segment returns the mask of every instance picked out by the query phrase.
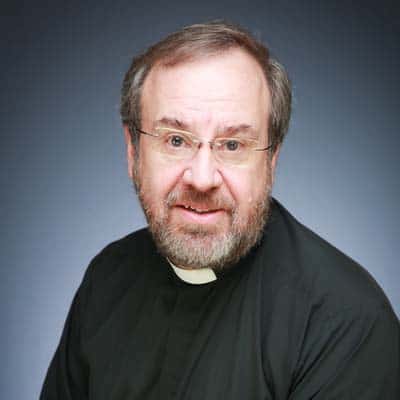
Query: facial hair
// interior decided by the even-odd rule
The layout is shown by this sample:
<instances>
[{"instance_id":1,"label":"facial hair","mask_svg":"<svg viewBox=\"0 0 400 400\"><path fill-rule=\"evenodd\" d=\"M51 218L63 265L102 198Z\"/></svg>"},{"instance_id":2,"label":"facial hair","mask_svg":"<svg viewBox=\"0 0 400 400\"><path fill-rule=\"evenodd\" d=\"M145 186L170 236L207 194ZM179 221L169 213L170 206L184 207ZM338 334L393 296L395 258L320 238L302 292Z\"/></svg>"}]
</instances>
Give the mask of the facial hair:
<instances>
[{"instance_id":1,"label":"facial hair","mask_svg":"<svg viewBox=\"0 0 400 400\"><path fill-rule=\"evenodd\" d=\"M235 264L248 253L262 238L263 230L268 220L270 208L270 196L271 190L270 179L266 179L265 196L256 201L253 208L247 215L239 215L238 209L233 200L223 196L217 191L199 192L190 187L183 189L176 188L171 191L160 207L156 207L146 196L138 179L135 186L151 232L158 249L161 253L177 266L188 269L211 268L215 270L223 270ZM171 210L174 204L199 204L206 205L210 209L223 209L227 214L229 220L228 227L223 233L219 231L220 226L171 222Z\"/></svg>"}]
</instances>

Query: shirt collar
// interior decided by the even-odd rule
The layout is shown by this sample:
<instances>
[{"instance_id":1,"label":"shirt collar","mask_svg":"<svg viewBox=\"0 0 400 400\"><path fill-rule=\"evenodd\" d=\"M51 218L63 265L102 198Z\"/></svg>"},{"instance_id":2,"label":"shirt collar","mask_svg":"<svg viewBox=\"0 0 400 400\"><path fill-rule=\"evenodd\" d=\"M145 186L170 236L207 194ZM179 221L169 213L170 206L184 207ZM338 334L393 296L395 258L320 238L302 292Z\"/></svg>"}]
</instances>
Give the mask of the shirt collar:
<instances>
[{"instance_id":1,"label":"shirt collar","mask_svg":"<svg viewBox=\"0 0 400 400\"><path fill-rule=\"evenodd\" d=\"M217 279L215 272L210 268L189 269L185 269L177 267L169 260L168 260L173 270L178 277L183 281L187 283L199 285L209 283Z\"/></svg>"}]
</instances>

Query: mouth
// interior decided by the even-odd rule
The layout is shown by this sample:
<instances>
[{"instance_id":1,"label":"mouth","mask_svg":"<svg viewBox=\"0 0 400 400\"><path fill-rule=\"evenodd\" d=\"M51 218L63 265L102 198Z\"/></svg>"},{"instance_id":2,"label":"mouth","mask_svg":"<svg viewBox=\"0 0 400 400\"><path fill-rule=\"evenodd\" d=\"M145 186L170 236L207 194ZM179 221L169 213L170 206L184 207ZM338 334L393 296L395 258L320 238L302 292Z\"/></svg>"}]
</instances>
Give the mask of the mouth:
<instances>
[{"instance_id":1,"label":"mouth","mask_svg":"<svg viewBox=\"0 0 400 400\"><path fill-rule=\"evenodd\" d=\"M227 212L223 209L219 208L219 209L215 208L197 205L181 204L176 204L173 208L178 211L179 216L189 223L210 224L214 224L218 222L223 216Z\"/></svg>"},{"instance_id":2,"label":"mouth","mask_svg":"<svg viewBox=\"0 0 400 400\"><path fill-rule=\"evenodd\" d=\"M200 207L194 207L190 205L179 205L176 207L180 207L186 210L200 214L204 214L216 212L220 211L221 210L208 208Z\"/></svg>"}]
</instances>

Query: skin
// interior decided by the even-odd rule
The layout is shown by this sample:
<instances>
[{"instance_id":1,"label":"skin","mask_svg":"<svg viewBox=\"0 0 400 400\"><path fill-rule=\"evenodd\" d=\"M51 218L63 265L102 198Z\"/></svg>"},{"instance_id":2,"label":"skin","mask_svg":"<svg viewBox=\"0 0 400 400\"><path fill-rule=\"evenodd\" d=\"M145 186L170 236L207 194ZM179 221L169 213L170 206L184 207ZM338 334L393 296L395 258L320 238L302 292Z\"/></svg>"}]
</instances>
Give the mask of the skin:
<instances>
[{"instance_id":1,"label":"skin","mask_svg":"<svg viewBox=\"0 0 400 400\"><path fill-rule=\"evenodd\" d=\"M160 227L166 226L190 248L208 250L217 241L223 242L228 234L236 229L245 234L252 222L256 208L264 205L273 181L279 150L270 157L267 151L253 152L252 159L244 165L224 165L215 159L209 146L205 142L191 160L175 162L166 159L152 149L154 139L145 135L141 135L139 150L133 146L128 129L124 128L127 150L128 172L139 188L139 196L148 219L158 219ZM145 81L142 94L142 130L154 133L154 128L161 125L184 129L207 141L220 136L231 136L235 134L235 127L246 126L246 136L257 139L261 148L269 145L267 130L271 98L267 84L261 68L253 58L240 49L232 49L222 54L169 67L156 66L151 71ZM183 268L196 268L187 260L185 265L178 265ZM135 166L135 155L136 150L140 153Z\"/></svg>"}]
</instances>

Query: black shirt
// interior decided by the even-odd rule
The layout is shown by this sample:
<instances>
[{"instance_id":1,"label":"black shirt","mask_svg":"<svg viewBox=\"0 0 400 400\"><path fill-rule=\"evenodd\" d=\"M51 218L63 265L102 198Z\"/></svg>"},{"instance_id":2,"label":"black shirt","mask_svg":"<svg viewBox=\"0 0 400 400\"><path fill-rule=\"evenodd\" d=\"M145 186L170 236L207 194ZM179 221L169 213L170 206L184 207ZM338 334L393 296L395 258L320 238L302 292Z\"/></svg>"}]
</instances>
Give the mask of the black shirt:
<instances>
[{"instance_id":1,"label":"black shirt","mask_svg":"<svg viewBox=\"0 0 400 400\"><path fill-rule=\"evenodd\" d=\"M150 234L146 229L134 233L106 247L92 262L74 299L59 346L50 366L42 391L41 400L60 399L131 400L135 399L236 400L252 399L279 400L331 399L400 400L400 325L387 299L376 283L364 269L299 223L276 201L261 244L233 268L218 274L218 280L202 285L192 285L180 280L167 262L157 251Z\"/></svg>"}]
</instances>

